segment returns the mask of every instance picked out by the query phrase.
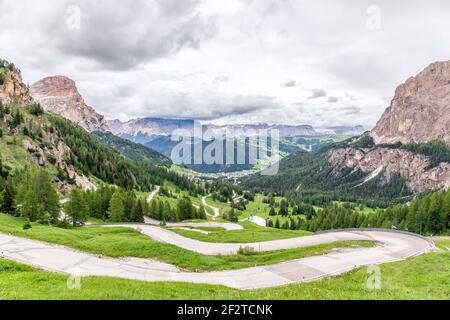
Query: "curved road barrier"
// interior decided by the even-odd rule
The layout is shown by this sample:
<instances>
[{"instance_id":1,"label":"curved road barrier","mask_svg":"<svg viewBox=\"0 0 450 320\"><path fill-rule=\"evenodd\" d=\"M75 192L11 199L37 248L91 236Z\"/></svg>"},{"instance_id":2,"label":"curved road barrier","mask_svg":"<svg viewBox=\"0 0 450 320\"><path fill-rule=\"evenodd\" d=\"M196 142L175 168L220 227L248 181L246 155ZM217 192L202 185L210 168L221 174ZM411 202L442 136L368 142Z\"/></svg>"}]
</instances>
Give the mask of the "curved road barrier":
<instances>
[{"instance_id":1,"label":"curved road barrier","mask_svg":"<svg viewBox=\"0 0 450 320\"><path fill-rule=\"evenodd\" d=\"M383 245L372 248L359 248L340 250L321 256L311 257L265 266L226 271L198 273L181 271L174 266L149 259L128 258L120 259L106 258L78 251L64 247L16 237L0 234L0 249L2 257L38 267L46 270L70 274L75 273L80 276L105 276L154 282L183 282L222 285L243 290L265 288L309 281L327 276L338 275L359 267L399 261L428 252L435 249L433 243L414 235L397 232L379 231L363 231L351 230L334 232L293 239L278 240L261 243L266 250L278 248L281 244L286 245L285 250L295 245L301 245L305 246L347 240L365 240L378 242ZM193 251L202 252L207 248L211 252L233 249L240 244L226 244L204 243L184 238L182 239L191 243L187 246L196 245ZM180 238L168 239L166 233L162 233L160 241L166 240L174 245ZM150 231L153 237L157 233ZM184 242L175 245L183 246ZM147 226L148 228L163 229Z\"/></svg>"}]
</instances>

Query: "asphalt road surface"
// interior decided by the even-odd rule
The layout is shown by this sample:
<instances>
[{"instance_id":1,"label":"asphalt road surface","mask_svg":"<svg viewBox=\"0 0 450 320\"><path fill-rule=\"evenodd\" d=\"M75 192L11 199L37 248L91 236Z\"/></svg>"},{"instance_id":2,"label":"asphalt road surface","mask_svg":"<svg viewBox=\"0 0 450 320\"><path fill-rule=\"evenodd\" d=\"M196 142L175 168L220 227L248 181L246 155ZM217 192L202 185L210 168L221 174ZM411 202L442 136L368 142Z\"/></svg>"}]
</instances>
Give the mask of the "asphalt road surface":
<instances>
[{"instance_id":1,"label":"asphalt road surface","mask_svg":"<svg viewBox=\"0 0 450 320\"><path fill-rule=\"evenodd\" d=\"M338 275L359 267L403 260L413 256L423 254L434 249L434 245L425 239L414 235L387 231L358 231L333 232L294 239L279 240L250 245L262 250L288 249L297 246L303 246L347 240L365 240L377 242L381 245L371 248L360 248L336 250L326 255L289 261L268 266L254 267L227 271L196 273L183 271L174 266L149 259L128 258L118 259L102 257L64 247L26 239L0 234L0 255L5 258L41 268L45 270L81 276L104 276L146 281L183 282L224 285L230 287L245 290L272 287L308 281L327 276ZM181 237L173 237L173 233L156 227L146 226L141 232L151 235L155 240L168 242L194 251L210 254L218 252L230 253L237 248L240 244L205 243Z\"/></svg>"}]
</instances>

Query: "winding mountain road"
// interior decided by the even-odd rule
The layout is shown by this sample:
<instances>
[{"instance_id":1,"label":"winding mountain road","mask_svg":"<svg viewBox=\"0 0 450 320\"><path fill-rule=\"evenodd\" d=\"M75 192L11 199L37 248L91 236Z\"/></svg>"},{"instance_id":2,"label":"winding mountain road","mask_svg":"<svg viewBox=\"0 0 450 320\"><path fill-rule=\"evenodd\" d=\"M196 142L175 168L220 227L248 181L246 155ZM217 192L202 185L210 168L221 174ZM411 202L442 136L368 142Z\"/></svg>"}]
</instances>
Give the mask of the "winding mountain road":
<instances>
[{"instance_id":1,"label":"winding mountain road","mask_svg":"<svg viewBox=\"0 0 450 320\"><path fill-rule=\"evenodd\" d=\"M155 190L149 194L149 196L147 198L147 202L150 203L153 199L159 192L160 190L160 186L156 186Z\"/></svg>"},{"instance_id":2,"label":"winding mountain road","mask_svg":"<svg viewBox=\"0 0 450 320\"><path fill-rule=\"evenodd\" d=\"M358 248L337 250L326 255L299 259L267 266L247 268L227 271L196 273L183 271L174 266L149 259L128 258L118 259L102 257L64 247L16 237L0 233L0 247L1 257L17 261L51 271L82 276L104 276L146 281L183 282L224 285L229 287L246 290L272 287L308 281L327 276L338 275L362 266L385 263L403 260L413 256L423 254L434 249L433 243L421 237L401 232L349 230L315 235L306 237L265 242L260 244L262 250L269 250L273 248L303 246L347 240L360 240L375 241L383 245L371 248ZM147 226L141 232L151 234L153 239L191 248L193 251L212 254L216 252L228 252L235 249L240 244L204 243L179 236L174 238L160 228Z\"/></svg>"},{"instance_id":3,"label":"winding mountain road","mask_svg":"<svg viewBox=\"0 0 450 320\"><path fill-rule=\"evenodd\" d=\"M214 220L220 216L220 209L216 207L209 205L206 201L206 197L202 197L201 201L203 205L203 206L211 208L213 211L214 212L213 219Z\"/></svg>"}]
</instances>

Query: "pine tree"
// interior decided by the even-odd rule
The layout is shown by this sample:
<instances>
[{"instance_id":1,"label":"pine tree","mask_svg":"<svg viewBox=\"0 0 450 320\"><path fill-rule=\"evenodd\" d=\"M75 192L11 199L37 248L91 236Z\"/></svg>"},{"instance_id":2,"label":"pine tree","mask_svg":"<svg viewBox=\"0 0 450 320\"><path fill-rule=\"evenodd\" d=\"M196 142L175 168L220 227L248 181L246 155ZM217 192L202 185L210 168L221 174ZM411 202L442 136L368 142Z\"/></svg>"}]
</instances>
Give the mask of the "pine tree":
<instances>
[{"instance_id":1,"label":"pine tree","mask_svg":"<svg viewBox=\"0 0 450 320\"><path fill-rule=\"evenodd\" d=\"M110 218L112 222L122 222L125 214L125 209L124 207L121 193L118 191L116 191L111 198L110 203L109 210L108 210Z\"/></svg>"},{"instance_id":2,"label":"pine tree","mask_svg":"<svg viewBox=\"0 0 450 320\"><path fill-rule=\"evenodd\" d=\"M275 228L280 229L280 222L278 218L277 217L275 224Z\"/></svg>"},{"instance_id":3,"label":"pine tree","mask_svg":"<svg viewBox=\"0 0 450 320\"><path fill-rule=\"evenodd\" d=\"M21 206L21 215L27 217L32 221L35 221L43 218L47 219L47 214L52 222L58 219L60 212L60 206L58 194L51 177L45 169L32 167L24 171L21 175L17 195L17 201Z\"/></svg>"},{"instance_id":4,"label":"pine tree","mask_svg":"<svg viewBox=\"0 0 450 320\"><path fill-rule=\"evenodd\" d=\"M276 216L276 212L273 206L270 207L269 216Z\"/></svg>"},{"instance_id":5,"label":"pine tree","mask_svg":"<svg viewBox=\"0 0 450 320\"><path fill-rule=\"evenodd\" d=\"M181 221L187 220L195 218L194 213L194 209L192 205L191 201L189 197L183 197L178 201L177 206L177 212L178 216Z\"/></svg>"},{"instance_id":6,"label":"pine tree","mask_svg":"<svg viewBox=\"0 0 450 320\"><path fill-rule=\"evenodd\" d=\"M74 227L77 226L77 222L85 222L88 214L88 207L85 201L82 191L78 187L71 190L69 197L69 201L65 205L66 214L71 218Z\"/></svg>"},{"instance_id":7,"label":"pine tree","mask_svg":"<svg viewBox=\"0 0 450 320\"><path fill-rule=\"evenodd\" d=\"M137 201L135 212L135 218L136 222L144 222L144 215L142 202L139 198Z\"/></svg>"},{"instance_id":8,"label":"pine tree","mask_svg":"<svg viewBox=\"0 0 450 320\"><path fill-rule=\"evenodd\" d=\"M154 219L158 219L158 201L155 199L153 199L149 207L149 216Z\"/></svg>"},{"instance_id":9,"label":"pine tree","mask_svg":"<svg viewBox=\"0 0 450 320\"><path fill-rule=\"evenodd\" d=\"M288 203L284 198L283 201L282 199L280 203L280 207L279 214L282 216L287 216L289 214Z\"/></svg>"},{"instance_id":10,"label":"pine tree","mask_svg":"<svg viewBox=\"0 0 450 320\"><path fill-rule=\"evenodd\" d=\"M442 231L445 227L441 219L441 202L439 196L437 193L432 196L429 210L428 214L429 220L428 227L429 225L429 231L434 234L436 234Z\"/></svg>"},{"instance_id":11,"label":"pine tree","mask_svg":"<svg viewBox=\"0 0 450 320\"><path fill-rule=\"evenodd\" d=\"M206 220L207 218L206 212L204 207L205 206L201 205L198 210L198 219L201 219Z\"/></svg>"},{"instance_id":12,"label":"pine tree","mask_svg":"<svg viewBox=\"0 0 450 320\"><path fill-rule=\"evenodd\" d=\"M11 182L12 181L7 181L5 188L2 193L2 196L1 211L9 214L13 214L16 212L15 201L15 194L13 186Z\"/></svg>"}]
</instances>

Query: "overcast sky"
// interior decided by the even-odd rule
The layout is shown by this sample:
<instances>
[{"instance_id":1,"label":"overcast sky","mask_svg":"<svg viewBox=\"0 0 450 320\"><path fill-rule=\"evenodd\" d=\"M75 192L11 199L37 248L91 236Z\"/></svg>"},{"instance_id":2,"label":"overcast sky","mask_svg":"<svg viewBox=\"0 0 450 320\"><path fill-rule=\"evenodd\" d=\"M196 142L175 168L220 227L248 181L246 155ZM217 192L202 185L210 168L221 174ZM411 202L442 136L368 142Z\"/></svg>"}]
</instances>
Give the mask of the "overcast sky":
<instances>
[{"instance_id":1,"label":"overcast sky","mask_svg":"<svg viewBox=\"0 0 450 320\"><path fill-rule=\"evenodd\" d=\"M252 123L259 122L301 124L309 124L319 127L362 124L368 128L374 125L393 97L396 86L434 61L450 59L450 0L413 1L409 0L308 0L102 0L98 1L78 0L0 0L0 56L14 62L21 68L25 82L31 83L49 75L65 75L75 80L87 103L109 118L127 119L148 116L195 118L218 123Z\"/></svg>"}]
</instances>

